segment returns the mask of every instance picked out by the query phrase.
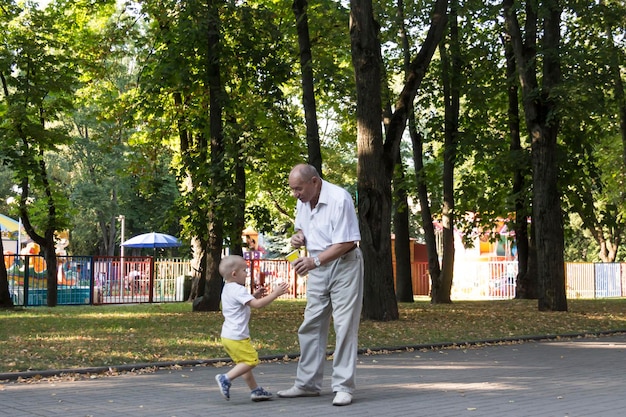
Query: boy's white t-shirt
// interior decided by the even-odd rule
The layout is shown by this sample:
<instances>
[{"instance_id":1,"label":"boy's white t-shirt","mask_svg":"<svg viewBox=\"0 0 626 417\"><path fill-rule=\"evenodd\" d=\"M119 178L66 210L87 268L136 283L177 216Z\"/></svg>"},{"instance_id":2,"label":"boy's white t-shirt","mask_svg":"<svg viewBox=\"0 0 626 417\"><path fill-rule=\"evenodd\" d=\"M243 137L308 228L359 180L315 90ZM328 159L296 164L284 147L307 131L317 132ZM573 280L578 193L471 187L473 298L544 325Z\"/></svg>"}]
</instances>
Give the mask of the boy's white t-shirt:
<instances>
[{"instance_id":1,"label":"boy's white t-shirt","mask_svg":"<svg viewBox=\"0 0 626 417\"><path fill-rule=\"evenodd\" d=\"M246 287L234 282L229 282L224 285L221 298L222 306L222 313L225 319L222 328L221 337L234 340L242 340L250 337L249 329L248 325L251 313L251 308L246 304L255 297L250 294Z\"/></svg>"}]
</instances>

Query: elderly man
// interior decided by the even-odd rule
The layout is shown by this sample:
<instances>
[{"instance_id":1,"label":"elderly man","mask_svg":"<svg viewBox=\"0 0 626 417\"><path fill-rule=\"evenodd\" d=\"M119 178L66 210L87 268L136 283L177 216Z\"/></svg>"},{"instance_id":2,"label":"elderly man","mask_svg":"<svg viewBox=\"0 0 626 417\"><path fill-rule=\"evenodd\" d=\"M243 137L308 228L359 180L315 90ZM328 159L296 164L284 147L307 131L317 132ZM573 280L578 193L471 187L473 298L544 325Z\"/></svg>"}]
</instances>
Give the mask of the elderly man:
<instances>
[{"instance_id":1,"label":"elderly man","mask_svg":"<svg viewBox=\"0 0 626 417\"><path fill-rule=\"evenodd\" d=\"M354 391L358 344L358 330L362 306L363 288L363 258L357 244L360 240L357 216L351 196L342 188L321 179L315 167L301 163L293 168L289 177L289 186L294 196L298 199L295 226L296 233L291 238L292 247L299 248L305 246L310 256L297 259L292 265L300 276L308 273L307 286L307 304L304 314L304 319L298 331L301 353L294 387L278 392L278 396L288 398L320 395L329 328L332 315L336 339L333 361L332 386L334 393L333 405L342 406L351 404Z\"/></svg>"}]
</instances>

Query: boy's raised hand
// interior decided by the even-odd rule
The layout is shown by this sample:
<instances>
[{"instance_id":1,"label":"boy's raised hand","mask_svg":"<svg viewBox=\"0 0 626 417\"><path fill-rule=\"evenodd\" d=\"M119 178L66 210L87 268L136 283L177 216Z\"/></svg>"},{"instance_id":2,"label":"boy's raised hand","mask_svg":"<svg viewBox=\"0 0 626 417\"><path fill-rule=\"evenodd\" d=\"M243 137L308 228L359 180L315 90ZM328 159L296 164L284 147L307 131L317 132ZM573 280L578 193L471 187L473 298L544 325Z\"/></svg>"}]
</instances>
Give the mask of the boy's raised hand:
<instances>
[{"instance_id":1,"label":"boy's raised hand","mask_svg":"<svg viewBox=\"0 0 626 417\"><path fill-rule=\"evenodd\" d=\"M289 288L289 286L287 282L281 281L276 284L273 289L273 292L277 293L280 295L282 295L288 292Z\"/></svg>"},{"instance_id":2,"label":"boy's raised hand","mask_svg":"<svg viewBox=\"0 0 626 417\"><path fill-rule=\"evenodd\" d=\"M266 288L263 286L257 286L255 292L254 290L253 296L256 298L261 298L266 295Z\"/></svg>"}]
</instances>

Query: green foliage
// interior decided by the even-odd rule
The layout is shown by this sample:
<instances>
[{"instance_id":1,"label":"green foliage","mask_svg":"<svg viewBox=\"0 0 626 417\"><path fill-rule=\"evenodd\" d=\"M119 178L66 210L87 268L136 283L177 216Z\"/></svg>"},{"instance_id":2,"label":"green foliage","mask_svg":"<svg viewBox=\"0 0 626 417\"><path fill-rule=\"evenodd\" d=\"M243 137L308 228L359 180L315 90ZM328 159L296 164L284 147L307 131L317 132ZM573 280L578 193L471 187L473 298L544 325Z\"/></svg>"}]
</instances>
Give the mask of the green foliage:
<instances>
[{"instance_id":1,"label":"green foliage","mask_svg":"<svg viewBox=\"0 0 626 417\"><path fill-rule=\"evenodd\" d=\"M67 187L75 212L71 228L71 252L81 254L113 254L120 241L115 225L117 216L123 214L126 218L126 238L135 234L156 230L178 234L177 221L172 228L169 209L178 194L175 178L169 171L172 154L163 152L163 132L156 129L152 118L144 118L145 113L137 105L137 70L132 57L142 52L134 46L142 36L142 27L132 9L117 8L114 1L101 2L94 8L88 3L77 3L65 10L77 27L72 32L71 47L81 65L81 86L74 95L75 110L64 119L65 126L72 132L73 143L60 150L60 162L68 175ZM146 140L150 135L160 140Z\"/></svg>"},{"instance_id":2,"label":"green foliage","mask_svg":"<svg viewBox=\"0 0 626 417\"><path fill-rule=\"evenodd\" d=\"M468 236L475 227L491 227L493 221L500 217L506 218L513 210L513 199L511 195L512 177L515 168L529 167L529 154L523 151L518 154L511 154L507 121L507 83L502 45L499 40L502 28L496 24L502 6L489 3L468 1L460 3L458 14L464 18L459 19L460 57L462 74L460 78L461 106L459 118L459 134L456 138L456 154L454 178L456 227ZM436 55L422 84L415 105L415 112L419 130L424 136L424 172L431 198L431 207L436 217L442 206L443 133L444 113L440 80L442 70L440 57ZM465 213L481 213L469 221ZM408 30L414 30L412 25Z\"/></svg>"},{"instance_id":3,"label":"green foliage","mask_svg":"<svg viewBox=\"0 0 626 417\"><path fill-rule=\"evenodd\" d=\"M26 176L32 183L30 211L38 224L47 228L39 163L47 163L58 214L54 227L72 230L72 253L109 253L119 242L118 214L126 215L126 236L156 229L178 234L183 224L188 235L204 234L209 212L219 217L227 228L238 228L234 213L245 198L247 224L279 238L291 229L295 202L286 184L290 167L306 159L297 41L290 1L220 2L220 57L224 98L224 154L215 159L225 168L212 166L208 142L210 125L207 86L206 1L144 0L132 3L57 0L41 10L28 3L6 2L0 10L0 70L7 82L0 94L0 159L5 166L0 211L13 192L11 187ZM622 70L625 59L623 38L624 4L613 1L596 3L570 1L563 16L563 86L555 93L562 99L560 144L560 184L565 210L578 216L568 216L568 258L597 259L592 230L601 230L607 239L623 239L625 204L623 195L624 165L614 66ZM507 120L507 83L502 41L501 3L469 1L459 3L462 70L460 131L455 176L457 220L467 211L478 212L484 227L494 218L507 216L513 209L512 172L520 168L529 175L529 150L522 116L523 150L510 153ZM356 148L355 91L349 39L349 11L345 3L325 0L307 5L325 179L344 186L356 197ZM439 59L436 55L414 105L419 127L425 139L425 171L433 212L438 213L441 203L443 113ZM387 81L394 95L403 84L404 67L395 2L382 1L374 5L381 32ZM414 56L423 41L432 3L420 1L403 4L411 52ZM402 144L410 195L414 188L410 148ZM244 165L246 193L235 181L236 168ZM181 130L186 132L191 145L188 153L180 154ZM194 175L194 190L186 188L187 175ZM416 210L411 217L417 230L421 221ZM478 224L461 222L458 227L468 230ZM529 184L520 197L529 202Z\"/></svg>"},{"instance_id":4,"label":"green foliage","mask_svg":"<svg viewBox=\"0 0 626 417\"><path fill-rule=\"evenodd\" d=\"M588 231L583 227L581 217L572 212L569 217L569 221L565 223L566 227L564 228L566 245L565 248L564 258L566 262L601 262L599 255L599 247L597 243Z\"/></svg>"},{"instance_id":5,"label":"green foliage","mask_svg":"<svg viewBox=\"0 0 626 417\"><path fill-rule=\"evenodd\" d=\"M562 92L565 104L562 110L562 170L561 174L564 202L568 211L578 215L571 217L579 221L572 225L572 233L589 242L585 247L594 248L598 252L588 257L598 260L599 240L605 240L612 246L622 240L626 225L625 221L626 201L621 190L626 170L624 163L625 150L620 129L620 104L619 97L624 95L623 86L616 85L615 76L622 77L619 62L624 62L624 48L620 47L617 40L623 26L624 6L611 2L606 5L600 4L588 7L575 3L565 16L569 30L565 38L565 47L568 52L563 54L565 82ZM575 245L580 243L575 239L569 252L576 251ZM576 230L575 224L587 231Z\"/></svg>"},{"instance_id":6,"label":"green foliage","mask_svg":"<svg viewBox=\"0 0 626 417\"><path fill-rule=\"evenodd\" d=\"M12 188L14 184L13 175L11 171L8 167L1 163L0 164L0 214L9 215L7 216L13 217L16 215L10 211L9 206L7 200L10 198L16 198L15 192Z\"/></svg>"},{"instance_id":7,"label":"green foliage","mask_svg":"<svg viewBox=\"0 0 626 417\"><path fill-rule=\"evenodd\" d=\"M47 157L71 141L63 126L58 123L64 113L72 108L72 96L78 84L78 71L70 51L63 47L66 34L63 30L63 16L53 9L42 11L31 6L0 15L5 38L0 50L0 71L2 83L2 105L0 109L0 142L2 146L2 159L12 170L16 182L22 187L28 187L28 201L23 202L22 206L37 231L42 236L50 231L59 231L68 227L71 214L66 191L54 170L47 166Z\"/></svg>"}]
</instances>

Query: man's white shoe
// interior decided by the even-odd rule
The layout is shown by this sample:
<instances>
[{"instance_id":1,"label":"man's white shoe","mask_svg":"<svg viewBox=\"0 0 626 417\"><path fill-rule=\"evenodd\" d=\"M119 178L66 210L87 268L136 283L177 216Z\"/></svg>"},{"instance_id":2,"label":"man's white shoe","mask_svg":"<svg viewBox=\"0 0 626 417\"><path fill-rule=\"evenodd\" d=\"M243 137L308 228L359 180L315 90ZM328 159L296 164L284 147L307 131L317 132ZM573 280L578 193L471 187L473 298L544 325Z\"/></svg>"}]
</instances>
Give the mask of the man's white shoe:
<instances>
[{"instance_id":1,"label":"man's white shoe","mask_svg":"<svg viewBox=\"0 0 626 417\"><path fill-rule=\"evenodd\" d=\"M352 400L352 394L345 392L337 392L333 400L333 405L338 406L343 406L351 404Z\"/></svg>"},{"instance_id":2,"label":"man's white shoe","mask_svg":"<svg viewBox=\"0 0 626 417\"><path fill-rule=\"evenodd\" d=\"M294 386L286 390L276 392L279 397L288 398L305 397L309 397L318 396L321 394L317 391L313 391L305 390L295 386Z\"/></svg>"}]
</instances>

